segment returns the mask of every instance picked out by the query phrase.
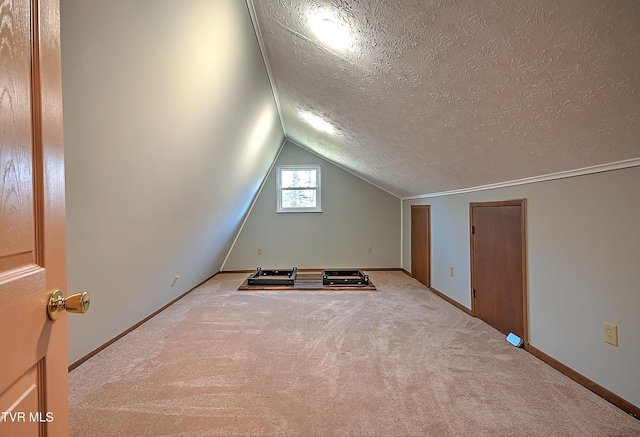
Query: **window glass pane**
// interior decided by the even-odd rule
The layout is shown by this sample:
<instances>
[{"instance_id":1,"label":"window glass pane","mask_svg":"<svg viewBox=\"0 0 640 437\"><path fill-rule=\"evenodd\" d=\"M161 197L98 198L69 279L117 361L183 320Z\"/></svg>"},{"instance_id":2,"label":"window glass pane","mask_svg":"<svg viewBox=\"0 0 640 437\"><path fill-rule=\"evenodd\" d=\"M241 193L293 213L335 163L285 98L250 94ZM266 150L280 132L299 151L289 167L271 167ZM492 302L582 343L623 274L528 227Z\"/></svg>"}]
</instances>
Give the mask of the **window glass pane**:
<instances>
[{"instance_id":1,"label":"window glass pane","mask_svg":"<svg viewBox=\"0 0 640 437\"><path fill-rule=\"evenodd\" d=\"M282 208L316 208L316 190L290 190L282 189Z\"/></svg>"},{"instance_id":2,"label":"window glass pane","mask_svg":"<svg viewBox=\"0 0 640 437\"><path fill-rule=\"evenodd\" d=\"M277 167L278 174L277 183L278 196L276 212L321 212L320 173L320 166L316 165L301 165L299 166L289 165Z\"/></svg>"},{"instance_id":3,"label":"window glass pane","mask_svg":"<svg viewBox=\"0 0 640 437\"><path fill-rule=\"evenodd\" d=\"M310 169L308 170L282 170L281 175L281 184L282 188L309 187L317 187L316 174L316 170Z\"/></svg>"}]
</instances>

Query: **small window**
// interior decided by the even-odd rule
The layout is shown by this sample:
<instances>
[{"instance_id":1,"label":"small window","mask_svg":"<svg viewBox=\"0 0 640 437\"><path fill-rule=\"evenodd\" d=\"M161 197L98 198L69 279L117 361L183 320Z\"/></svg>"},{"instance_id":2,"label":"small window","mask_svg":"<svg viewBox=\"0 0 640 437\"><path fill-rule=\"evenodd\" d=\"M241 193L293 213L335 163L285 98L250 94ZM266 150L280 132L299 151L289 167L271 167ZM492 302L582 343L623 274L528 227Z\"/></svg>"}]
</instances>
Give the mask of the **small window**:
<instances>
[{"instance_id":1,"label":"small window","mask_svg":"<svg viewBox=\"0 0 640 437\"><path fill-rule=\"evenodd\" d=\"M304 166L277 166L277 212L321 212L320 173L320 166L312 165Z\"/></svg>"}]
</instances>

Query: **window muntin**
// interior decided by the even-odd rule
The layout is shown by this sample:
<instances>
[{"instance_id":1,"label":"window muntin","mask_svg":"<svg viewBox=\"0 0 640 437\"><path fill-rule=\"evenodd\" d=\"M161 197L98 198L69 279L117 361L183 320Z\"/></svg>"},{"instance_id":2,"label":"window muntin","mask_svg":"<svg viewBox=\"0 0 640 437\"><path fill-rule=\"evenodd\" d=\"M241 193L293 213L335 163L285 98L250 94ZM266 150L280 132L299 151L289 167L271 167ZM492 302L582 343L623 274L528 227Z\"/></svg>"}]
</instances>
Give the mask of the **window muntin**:
<instances>
[{"instance_id":1,"label":"window muntin","mask_svg":"<svg viewBox=\"0 0 640 437\"><path fill-rule=\"evenodd\" d=\"M277 212L321 212L320 179L320 166L310 165L298 165L277 166Z\"/></svg>"}]
</instances>

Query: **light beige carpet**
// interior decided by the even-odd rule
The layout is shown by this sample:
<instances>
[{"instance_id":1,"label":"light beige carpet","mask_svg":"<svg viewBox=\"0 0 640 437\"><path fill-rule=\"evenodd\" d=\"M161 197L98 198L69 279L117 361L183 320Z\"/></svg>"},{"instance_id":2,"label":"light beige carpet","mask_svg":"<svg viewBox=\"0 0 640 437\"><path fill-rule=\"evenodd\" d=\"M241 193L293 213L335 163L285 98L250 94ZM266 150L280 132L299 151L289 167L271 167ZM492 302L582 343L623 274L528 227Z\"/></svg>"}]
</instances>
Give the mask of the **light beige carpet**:
<instances>
[{"instance_id":1,"label":"light beige carpet","mask_svg":"<svg viewBox=\"0 0 640 437\"><path fill-rule=\"evenodd\" d=\"M509 345L502 334L453 307L401 272L370 272L379 292L299 291L236 291L246 274L220 274L153 319L70 372L71 436L553 436L640 436L640 422L522 350Z\"/></svg>"}]
</instances>

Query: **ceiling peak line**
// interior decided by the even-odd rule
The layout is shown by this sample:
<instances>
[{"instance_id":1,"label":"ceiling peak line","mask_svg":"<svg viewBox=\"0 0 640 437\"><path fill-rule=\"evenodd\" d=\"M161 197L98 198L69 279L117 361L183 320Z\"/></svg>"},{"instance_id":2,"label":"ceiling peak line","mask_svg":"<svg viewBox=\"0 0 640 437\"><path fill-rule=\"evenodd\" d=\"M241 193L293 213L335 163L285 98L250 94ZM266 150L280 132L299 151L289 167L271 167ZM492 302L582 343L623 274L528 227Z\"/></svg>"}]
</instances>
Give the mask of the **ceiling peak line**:
<instances>
[{"instance_id":1,"label":"ceiling peak line","mask_svg":"<svg viewBox=\"0 0 640 437\"><path fill-rule=\"evenodd\" d=\"M497 183L459 189L441 192L403 197L402 200L407 200L440 197L457 194L462 194L516 186L568 178L629 168L636 167L640 167L640 158L634 158L632 159L624 160L610 163L602 164L570 170L553 173Z\"/></svg>"},{"instance_id":2,"label":"ceiling peak line","mask_svg":"<svg viewBox=\"0 0 640 437\"><path fill-rule=\"evenodd\" d=\"M265 44L253 2L253 0L246 0L247 6L259 47L263 60L274 98L280 121L280 123L285 139L287 136L281 104L275 84L275 80L272 69L268 60L266 52Z\"/></svg>"}]
</instances>

